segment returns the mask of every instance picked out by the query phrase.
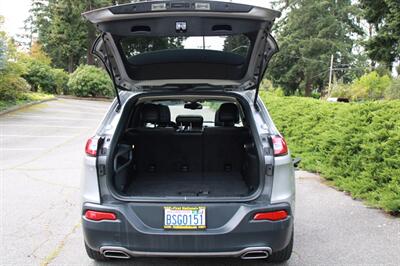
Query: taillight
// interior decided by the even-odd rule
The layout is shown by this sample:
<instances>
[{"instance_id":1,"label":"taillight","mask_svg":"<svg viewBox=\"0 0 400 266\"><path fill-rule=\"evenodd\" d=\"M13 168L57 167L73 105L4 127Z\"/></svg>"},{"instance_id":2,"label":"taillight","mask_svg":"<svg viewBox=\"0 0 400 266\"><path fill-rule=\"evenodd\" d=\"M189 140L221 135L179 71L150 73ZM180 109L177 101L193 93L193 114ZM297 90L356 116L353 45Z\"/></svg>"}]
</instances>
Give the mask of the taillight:
<instances>
[{"instance_id":1,"label":"taillight","mask_svg":"<svg viewBox=\"0 0 400 266\"><path fill-rule=\"evenodd\" d=\"M274 151L274 155L276 156L280 156L287 155L288 153L288 147L286 142L284 138L280 136L272 136L273 147Z\"/></svg>"},{"instance_id":2,"label":"taillight","mask_svg":"<svg viewBox=\"0 0 400 266\"><path fill-rule=\"evenodd\" d=\"M97 155L97 151L98 147L99 137L93 137L89 139L88 139L86 144L85 151L88 156L96 157L95 156Z\"/></svg>"},{"instance_id":3,"label":"taillight","mask_svg":"<svg viewBox=\"0 0 400 266\"><path fill-rule=\"evenodd\" d=\"M89 210L85 212L85 218L87 218L89 220L95 221L99 221L108 220L113 221L117 220L117 218L116 214L109 212L101 212Z\"/></svg>"},{"instance_id":4,"label":"taillight","mask_svg":"<svg viewBox=\"0 0 400 266\"><path fill-rule=\"evenodd\" d=\"M284 220L288 217L288 213L286 211L282 210L280 211L268 212L262 213L258 213L254 216L253 220L260 221L264 220L273 221L277 221Z\"/></svg>"}]
</instances>

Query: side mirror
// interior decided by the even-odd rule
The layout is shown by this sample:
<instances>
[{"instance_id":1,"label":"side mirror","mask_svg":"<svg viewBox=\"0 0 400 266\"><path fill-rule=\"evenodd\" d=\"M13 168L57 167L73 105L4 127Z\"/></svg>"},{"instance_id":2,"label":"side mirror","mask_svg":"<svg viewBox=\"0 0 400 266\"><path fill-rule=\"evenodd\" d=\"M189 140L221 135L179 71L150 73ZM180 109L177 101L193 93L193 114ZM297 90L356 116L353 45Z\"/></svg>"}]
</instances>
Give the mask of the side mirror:
<instances>
[{"instance_id":1,"label":"side mirror","mask_svg":"<svg viewBox=\"0 0 400 266\"><path fill-rule=\"evenodd\" d=\"M293 159L293 164L295 168L299 168L298 167L302 160L301 158L297 158Z\"/></svg>"}]
</instances>

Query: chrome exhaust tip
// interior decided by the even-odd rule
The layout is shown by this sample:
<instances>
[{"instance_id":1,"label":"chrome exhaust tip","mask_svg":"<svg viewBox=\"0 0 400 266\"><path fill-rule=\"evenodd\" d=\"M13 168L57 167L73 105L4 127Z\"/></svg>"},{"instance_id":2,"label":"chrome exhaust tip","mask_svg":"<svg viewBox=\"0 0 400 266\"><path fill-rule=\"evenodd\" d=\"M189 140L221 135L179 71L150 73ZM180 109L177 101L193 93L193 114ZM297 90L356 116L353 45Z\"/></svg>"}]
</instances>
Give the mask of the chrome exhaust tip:
<instances>
[{"instance_id":1,"label":"chrome exhaust tip","mask_svg":"<svg viewBox=\"0 0 400 266\"><path fill-rule=\"evenodd\" d=\"M242 254L241 259L246 260L252 260L263 259L267 259L270 255L270 253L266 250L252 250L254 251L249 251Z\"/></svg>"},{"instance_id":2,"label":"chrome exhaust tip","mask_svg":"<svg viewBox=\"0 0 400 266\"><path fill-rule=\"evenodd\" d=\"M123 251L117 250L104 250L102 253L104 257L108 258L117 259L130 259L130 255L129 255Z\"/></svg>"}]
</instances>

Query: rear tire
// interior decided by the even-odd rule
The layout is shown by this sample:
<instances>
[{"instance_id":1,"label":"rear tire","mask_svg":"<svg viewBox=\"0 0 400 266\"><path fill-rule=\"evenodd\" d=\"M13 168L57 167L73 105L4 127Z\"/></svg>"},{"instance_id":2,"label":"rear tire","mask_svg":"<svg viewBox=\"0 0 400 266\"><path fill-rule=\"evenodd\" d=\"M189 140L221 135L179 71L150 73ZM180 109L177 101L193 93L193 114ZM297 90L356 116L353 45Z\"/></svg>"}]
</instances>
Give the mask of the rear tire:
<instances>
[{"instance_id":1,"label":"rear tire","mask_svg":"<svg viewBox=\"0 0 400 266\"><path fill-rule=\"evenodd\" d=\"M292 254L293 250L294 237L294 233L292 231L292 234L291 239L289 243L283 250L273 253L267 260L267 262L279 263L283 263L289 260Z\"/></svg>"},{"instance_id":2,"label":"rear tire","mask_svg":"<svg viewBox=\"0 0 400 266\"><path fill-rule=\"evenodd\" d=\"M92 250L85 242L85 247L88 257L94 260L100 262L104 262L109 260L105 257L98 251Z\"/></svg>"}]
</instances>

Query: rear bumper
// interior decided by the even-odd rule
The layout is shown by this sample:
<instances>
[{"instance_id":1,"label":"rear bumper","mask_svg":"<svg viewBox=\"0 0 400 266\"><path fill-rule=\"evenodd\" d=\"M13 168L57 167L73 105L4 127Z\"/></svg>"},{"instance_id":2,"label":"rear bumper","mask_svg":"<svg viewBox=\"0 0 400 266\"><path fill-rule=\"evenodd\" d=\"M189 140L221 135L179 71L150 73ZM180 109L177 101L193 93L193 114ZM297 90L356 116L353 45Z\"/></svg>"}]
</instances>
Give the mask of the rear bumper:
<instances>
[{"instance_id":1,"label":"rear bumper","mask_svg":"<svg viewBox=\"0 0 400 266\"><path fill-rule=\"evenodd\" d=\"M289 243L293 229L293 218L289 204L272 205L267 207L259 205L229 204L206 204L207 210L207 223L208 229L204 231L167 231L162 228L164 204L147 204L131 205L127 204L106 206L91 204L84 204L82 215L86 210L109 211L116 213L119 220L115 221L92 222L83 217L82 223L85 241L90 248L101 252L108 250L120 250L132 257L240 257L249 250L266 250L269 254L284 249ZM286 210L290 214L288 218L282 221L273 222L269 221L253 221L252 218L256 212L276 211L274 210Z\"/></svg>"}]
</instances>

